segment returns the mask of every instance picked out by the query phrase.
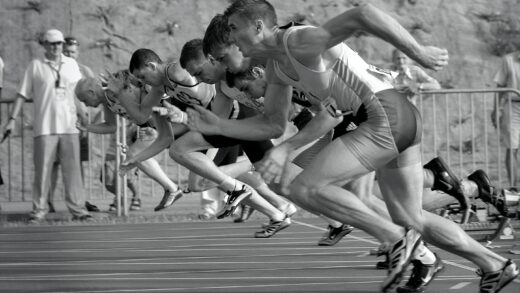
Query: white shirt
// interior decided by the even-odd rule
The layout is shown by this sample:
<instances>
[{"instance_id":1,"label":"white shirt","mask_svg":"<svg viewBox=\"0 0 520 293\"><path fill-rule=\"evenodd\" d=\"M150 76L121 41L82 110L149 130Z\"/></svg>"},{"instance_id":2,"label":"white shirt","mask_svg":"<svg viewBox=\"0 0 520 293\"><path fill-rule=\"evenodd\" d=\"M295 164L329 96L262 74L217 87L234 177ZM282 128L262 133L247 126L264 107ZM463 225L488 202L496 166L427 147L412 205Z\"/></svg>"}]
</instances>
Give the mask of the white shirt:
<instances>
[{"instance_id":1,"label":"white shirt","mask_svg":"<svg viewBox=\"0 0 520 293\"><path fill-rule=\"evenodd\" d=\"M81 78L81 74L77 63L74 59L61 55L61 66L43 57L32 61L27 68L19 88L18 93L27 99L32 98L34 102L33 129L33 133L34 137L52 134L75 134L79 132L76 126L76 109L74 101L74 91L76 84ZM57 70L59 70L60 80L59 87L56 88L55 83L57 79Z\"/></svg>"}]
</instances>

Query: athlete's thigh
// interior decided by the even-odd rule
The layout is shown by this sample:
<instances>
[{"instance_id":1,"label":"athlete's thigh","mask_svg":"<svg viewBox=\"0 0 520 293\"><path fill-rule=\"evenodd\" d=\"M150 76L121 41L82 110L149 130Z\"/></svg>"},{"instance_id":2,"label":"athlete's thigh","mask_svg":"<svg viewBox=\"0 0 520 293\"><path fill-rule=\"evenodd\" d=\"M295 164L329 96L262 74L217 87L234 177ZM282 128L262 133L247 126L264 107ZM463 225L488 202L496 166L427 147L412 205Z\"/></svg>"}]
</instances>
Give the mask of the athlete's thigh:
<instances>
[{"instance_id":1,"label":"athlete's thigh","mask_svg":"<svg viewBox=\"0 0 520 293\"><path fill-rule=\"evenodd\" d=\"M357 159L356 155L347 148L343 141L339 139L336 139L323 148L303 171L297 177L298 182L304 184L318 187L330 184L341 184L351 179L356 178L369 172L369 170Z\"/></svg>"},{"instance_id":2,"label":"athlete's thigh","mask_svg":"<svg viewBox=\"0 0 520 293\"><path fill-rule=\"evenodd\" d=\"M385 202L393 219L400 222L402 220L406 223L417 221L422 209L423 173L423 168L420 159L420 146L416 145L406 149L394 160L383 167L377 170L378 182Z\"/></svg>"},{"instance_id":3,"label":"athlete's thigh","mask_svg":"<svg viewBox=\"0 0 520 293\"><path fill-rule=\"evenodd\" d=\"M141 137L141 136L133 143L129 146L129 155L132 156L136 154L149 147L154 141L157 137L156 133L154 129L153 132L155 132L155 134L150 133L145 137Z\"/></svg>"},{"instance_id":4,"label":"athlete's thigh","mask_svg":"<svg viewBox=\"0 0 520 293\"><path fill-rule=\"evenodd\" d=\"M189 131L174 141L169 149L184 152L190 152L204 150L211 148L213 148L213 146L205 140L203 135L201 133L193 131Z\"/></svg>"}]
</instances>

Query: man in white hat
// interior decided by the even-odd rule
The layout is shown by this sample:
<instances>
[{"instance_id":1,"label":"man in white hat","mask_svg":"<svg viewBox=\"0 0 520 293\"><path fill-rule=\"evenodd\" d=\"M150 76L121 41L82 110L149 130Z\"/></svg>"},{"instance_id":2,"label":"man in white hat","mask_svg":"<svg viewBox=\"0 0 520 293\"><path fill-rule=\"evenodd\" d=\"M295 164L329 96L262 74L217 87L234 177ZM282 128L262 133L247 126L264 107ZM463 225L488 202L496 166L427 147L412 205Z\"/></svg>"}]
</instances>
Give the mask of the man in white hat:
<instances>
[{"instance_id":1,"label":"man in white hat","mask_svg":"<svg viewBox=\"0 0 520 293\"><path fill-rule=\"evenodd\" d=\"M30 216L30 222L41 222L44 218L48 211L47 200L49 190L50 174L54 162L58 159L62 168L63 180L65 187L66 206L76 220L87 220L91 218L83 206L84 202L84 192L81 178L79 154L79 132L76 126L77 115L74 100L74 88L81 75L77 62L73 59L62 54L64 40L63 35L59 30L51 29L43 35L42 44L45 50L44 56L31 61L24 74L12 112L4 131L11 131L14 127L14 123L25 100L32 98L34 106L34 124L33 128L34 142L34 163L33 210Z\"/></svg>"}]
</instances>

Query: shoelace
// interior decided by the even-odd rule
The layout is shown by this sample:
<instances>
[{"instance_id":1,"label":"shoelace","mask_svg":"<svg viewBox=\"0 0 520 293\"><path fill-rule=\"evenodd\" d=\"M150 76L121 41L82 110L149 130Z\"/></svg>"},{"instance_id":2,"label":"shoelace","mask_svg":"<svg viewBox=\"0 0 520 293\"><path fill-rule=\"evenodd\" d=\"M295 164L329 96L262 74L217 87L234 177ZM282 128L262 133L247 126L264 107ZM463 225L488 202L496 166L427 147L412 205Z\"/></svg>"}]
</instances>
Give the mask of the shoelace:
<instances>
[{"instance_id":1,"label":"shoelace","mask_svg":"<svg viewBox=\"0 0 520 293\"><path fill-rule=\"evenodd\" d=\"M269 234L272 233L281 225L282 221L271 221L269 225L265 228L264 232Z\"/></svg>"}]
</instances>

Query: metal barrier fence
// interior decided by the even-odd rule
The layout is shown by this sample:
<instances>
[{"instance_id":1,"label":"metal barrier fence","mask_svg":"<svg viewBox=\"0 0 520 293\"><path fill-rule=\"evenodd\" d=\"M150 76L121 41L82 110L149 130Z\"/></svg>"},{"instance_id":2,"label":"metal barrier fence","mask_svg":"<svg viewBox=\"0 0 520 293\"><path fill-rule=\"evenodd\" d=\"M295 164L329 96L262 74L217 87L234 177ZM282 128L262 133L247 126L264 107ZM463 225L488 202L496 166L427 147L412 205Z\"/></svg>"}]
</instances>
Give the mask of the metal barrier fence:
<instances>
[{"instance_id":1,"label":"metal barrier fence","mask_svg":"<svg viewBox=\"0 0 520 293\"><path fill-rule=\"evenodd\" d=\"M461 178L477 168L484 169L490 176L492 183L499 187L507 187L508 183L504 159L505 149L500 140L500 128L496 129L491 124L490 113L496 103L498 94L509 93L520 99L520 91L508 88L499 89L462 89L427 91L419 93L417 106L423 117L423 136L422 145L423 161L425 162L436 156L442 156ZM0 190L0 201L31 201L33 165L32 158L32 136L27 118L31 116L22 110L15 133L1 145L0 165L5 184ZM93 197L105 199L108 194L105 190L103 161L107 140L104 135L89 135L89 156L84 177L88 200ZM163 167L168 175L181 186L186 185L187 170L174 163L165 152L160 154ZM9 116L11 106L15 99L1 99L0 104L0 123L5 124ZM149 179L139 177L138 192L153 195L157 185ZM118 151L123 151L126 134L118 129ZM128 203L123 195L122 209L118 209L119 213L127 211ZM507 101L509 111L513 102L511 95ZM120 192L125 192L127 184L117 184L117 186L125 186ZM58 184L58 193L63 194L61 184ZM498 124L498 119L494 122Z\"/></svg>"},{"instance_id":2,"label":"metal barrier fence","mask_svg":"<svg viewBox=\"0 0 520 293\"><path fill-rule=\"evenodd\" d=\"M32 155L33 149L32 124L32 100L27 100L17 120L15 130L0 146L0 168L4 183L0 188L0 202L27 202L32 200L32 189L34 168ZM105 189L105 175L104 160L107 148L111 142L109 135L88 134L88 160L82 163L86 200L114 198L112 194ZM188 172L170 159L166 151L156 157L170 178L182 186L186 185L187 176ZM156 196L161 199L163 189L155 182L146 176L142 176L142 172L137 172L137 193L147 196ZM5 125L10 116L11 107L15 99L0 99L0 124ZM64 190L61 181L61 176L58 176L54 199L59 200L64 199ZM117 136L119 136L117 146L120 150L126 146L122 137L126 137L126 133L118 131ZM89 108L89 119L99 112ZM124 119L118 119L118 125L125 124ZM122 212L129 209L117 209ZM161 194L154 194L159 190ZM124 199L121 205L125 206ZM122 193L127 189L121 189ZM119 184L115 186L124 186Z\"/></svg>"},{"instance_id":3,"label":"metal barrier fence","mask_svg":"<svg viewBox=\"0 0 520 293\"><path fill-rule=\"evenodd\" d=\"M510 118L513 104L517 98L520 102L520 91L510 88L491 89L458 89L425 91L419 94L417 106L421 113L423 121L423 132L422 145L423 163L436 156L442 156L458 176L462 177L477 169L482 169L488 173L493 184L499 188L510 187L509 182L513 182L512 178L508 178L505 162L506 149L501 137L501 128L492 126L501 124L497 116L493 122L490 115L494 107L498 108L498 96L502 94L508 94L505 106ZM514 158L510 157L510 165Z\"/></svg>"}]
</instances>

